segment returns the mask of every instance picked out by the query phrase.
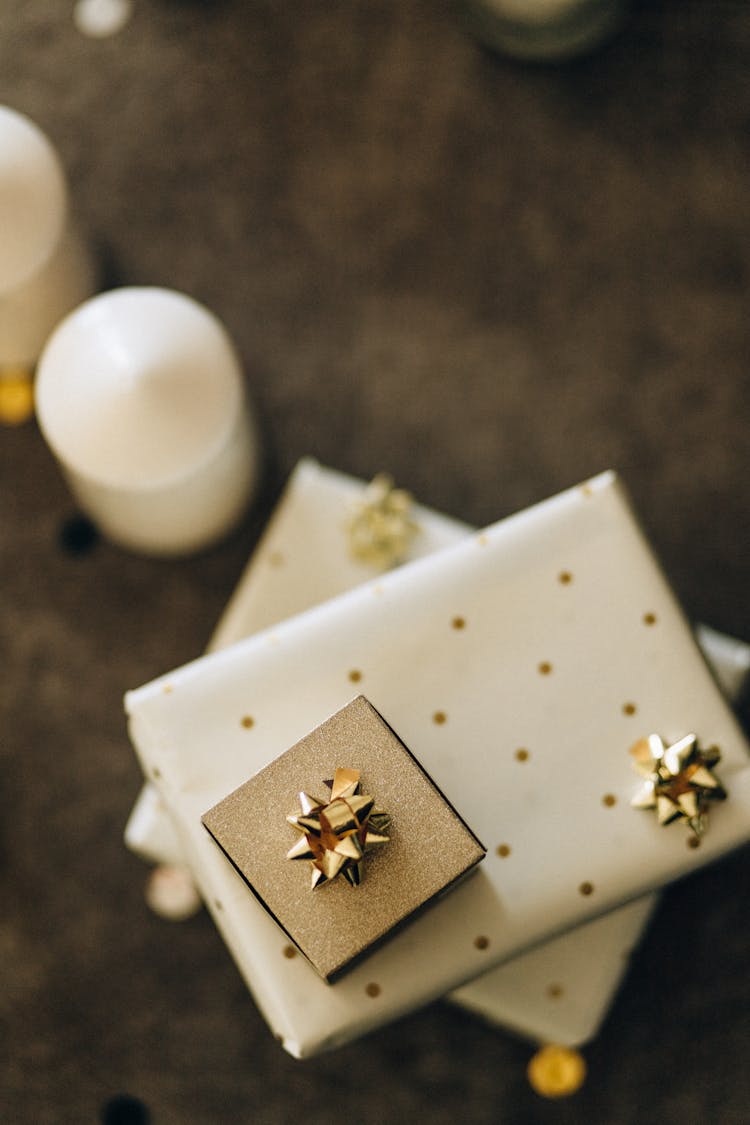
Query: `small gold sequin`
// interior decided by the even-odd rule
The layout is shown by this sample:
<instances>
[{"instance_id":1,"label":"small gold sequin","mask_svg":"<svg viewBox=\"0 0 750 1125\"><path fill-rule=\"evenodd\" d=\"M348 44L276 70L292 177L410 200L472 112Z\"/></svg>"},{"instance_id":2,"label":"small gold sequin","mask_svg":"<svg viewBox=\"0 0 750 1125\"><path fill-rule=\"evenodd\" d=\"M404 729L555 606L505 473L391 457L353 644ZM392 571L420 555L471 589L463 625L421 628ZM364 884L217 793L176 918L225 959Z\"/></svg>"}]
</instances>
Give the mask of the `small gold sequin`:
<instances>
[{"instance_id":1,"label":"small gold sequin","mask_svg":"<svg viewBox=\"0 0 750 1125\"><path fill-rule=\"evenodd\" d=\"M594 892L594 887L591 882L585 881L580 884L579 889L579 893L584 896L589 896Z\"/></svg>"},{"instance_id":2,"label":"small gold sequin","mask_svg":"<svg viewBox=\"0 0 750 1125\"><path fill-rule=\"evenodd\" d=\"M564 991L563 987L558 983L552 983L547 988L546 992L548 997L552 999L558 999L563 995Z\"/></svg>"},{"instance_id":3,"label":"small gold sequin","mask_svg":"<svg viewBox=\"0 0 750 1125\"><path fill-rule=\"evenodd\" d=\"M362 672L356 669L351 669L348 674L348 679L353 683L359 683L362 679Z\"/></svg>"},{"instance_id":4,"label":"small gold sequin","mask_svg":"<svg viewBox=\"0 0 750 1125\"><path fill-rule=\"evenodd\" d=\"M644 624L648 626L652 626L656 623L657 619L656 615L652 612L648 612L644 614L642 619Z\"/></svg>"},{"instance_id":5,"label":"small gold sequin","mask_svg":"<svg viewBox=\"0 0 750 1125\"><path fill-rule=\"evenodd\" d=\"M538 666L538 670L539 674L544 676L552 674L552 664L547 661L542 661Z\"/></svg>"},{"instance_id":6,"label":"small gold sequin","mask_svg":"<svg viewBox=\"0 0 750 1125\"><path fill-rule=\"evenodd\" d=\"M582 1086L586 1076L586 1064L581 1054L573 1049L555 1045L549 1045L540 1049L531 1059L527 1068L527 1076L530 1084L534 1091L544 1097L553 1098L568 1096L574 1093Z\"/></svg>"},{"instance_id":7,"label":"small gold sequin","mask_svg":"<svg viewBox=\"0 0 750 1125\"><path fill-rule=\"evenodd\" d=\"M297 954L297 950L291 945L286 945L283 949L283 956L287 959L291 959L295 958Z\"/></svg>"},{"instance_id":8,"label":"small gold sequin","mask_svg":"<svg viewBox=\"0 0 750 1125\"><path fill-rule=\"evenodd\" d=\"M254 725L255 721L253 717L249 715L244 715L241 720L241 726L246 729L251 729Z\"/></svg>"},{"instance_id":9,"label":"small gold sequin","mask_svg":"<svg viewBox=\"0 0 750 1125\"><path fill-rule=\"evenodd\" d=\"M501 844L497 846L496 851L497 855L503 858L505 858L511 854L511 849L509 845L505 844Z\"/></svg>"},{"instance_id":10,"label":"small gold sequin","mask_svg":"<svg viewBox=\"0 0 750 1125\"><path fill-rule=\"evenodd\" d=\"M433 715L433 722L438 725L442 725L446 723L447 719L446 713L442 711L436 711Z\"/></svg>"},{"instance_id":11,"label":"small gold sequin","mask_svg":"<svg viewBox=\"0 0 750 1125\"><path fill-rule=\"evenodd\" d=\"M474 946L479 950L486 950L489 946L490 942L488 937L483 935L478 935L474 940Z\"/></svg>"},{"instance_id":12,"label":"small gold sequin","mask_svg":"<svg viewBox=\"0 0 750 1125\"><path fill-rule=\"evenodd\" d=\"M612 808L616 803L616 796L610 793L607 793L602 798L602 803L607 807Z\"/></svg>"},{"instance_id":13,"label":"small gold sequin","mask_svg":"<svg viewBox=\"0 0 750 1125\"><path fill-rule=\"evenodd\" d=\"M573 575L568 571L565 570L559 573L558 578L559 583L563 585L568 585L572 583L573 579Z\"/></svg>"},{"instance_id":14,"label":"small gold sequin","mask_svg":"<svg viewBox=\"0 0 750 1125\"><path fill-rule=\"evenodd\" d=\"M372 998L378 997L381 993L381 988L376 982L371 982L366 985L365 991L368 996Z\"/></svg>"},{"instance_id":15,"label":"small gold sequin","mask_svg":"<svg viewBox=\"0 0 750 1125\"><path fill-rule=\"evenodd\" d=\"M452 619L451 625L454 630L463 630L466 625L466 620L461 616L457 616Z\"/></svg>"},{"instance_id":16,"label":"small gold sequin","mask_svg":"<svg viewBox=\"0 0 750 1125\"><path fill-rule=\"evenodd\" d=\"M623 704L622 709L623 714L630 716L634 715L637 711L637 707L635 703L631 702L627 702Z\"/></svg>"},{"instance_id":17,"label":"small gold sequin","mask_svg":"<svg viewBox=\"0 0 750 1125\"><path fill-rule=\"evenodd\" d=\"M0 422L8 426L19 426L28 420L33 414L34 406L33 386L30 373L27 369L20 367L14 368L0 372Z\"/></svg>"},{"instance_id":18,"label":"small gold sequin","mask_svg":"<svg viewBox=\"0 0 750 1125\"><path fill-rule=\"evenodd\" d=\"M530 752L525 748L520 748L515 751L515 755L516 760L520 762L524 762L528 760L530 756Z\"/></svg>"}]
</instances>

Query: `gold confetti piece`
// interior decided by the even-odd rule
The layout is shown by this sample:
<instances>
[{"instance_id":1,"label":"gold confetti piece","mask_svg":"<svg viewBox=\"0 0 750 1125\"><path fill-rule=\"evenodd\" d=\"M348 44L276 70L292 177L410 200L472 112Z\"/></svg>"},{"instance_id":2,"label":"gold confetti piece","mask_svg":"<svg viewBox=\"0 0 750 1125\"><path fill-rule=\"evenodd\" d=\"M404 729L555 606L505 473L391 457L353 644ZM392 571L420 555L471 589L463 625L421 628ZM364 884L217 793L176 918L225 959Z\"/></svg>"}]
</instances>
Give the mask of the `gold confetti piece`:
<instances>
[{"instance_id":1,"label":"gold confetti piece","mask_svg":"<svg viewBox=\"0 0 750 1125\"><path fill-rule=\"evenodd\" d=\"M356 560L383 568L393 567L404 560L407 555L413 539L419 528L411 514L413 499L409 492L394 487L393 479L385 473L378 473L365 489L363 497L355 506L347 527L350 555Z\"/></svg>"},{"instance_id":2,"label":"gold confetti piece","mask_svg":"<svg viewBox=\"0 0 750 1125\"><path fill-rule=\"evenodd\" d=\"M527 1069L527 1076L530 1084L534 1091L544 1097L555 1098L569 1096L579 1090L585 1080L587 1070L585 1061L581 1054L573 1049L551 1044L540 1049L530 1060Z\"/></svg>"},{"instance_id":3,"label":"gold confetti piece","mask_svg":"<svg viewBox=\"0 0 750 1125\"><path fill-rule=\"evenodd\" d=\"M20 367L0 370L0 422L9 426L17 426L23 424L32 416L34 409L34 397L31 373L28 369Z\"/></svg>"},{"instance_id":4,"label":"gold confetti piece","mask_svg":"<svg viewBox=\"0 0 750 1125\"><path fill-rule=\"evenodd\" d=\"M359 793L360 771L337 768L331 786L330 802L325 803L303 792L299 794L301 812L287 817L287 821L303 835L287 854L289 860L308 860L312 865L311 888L315 888L333 880L340 874L354 887L361 883L361 861L368 850L388 842L389 837L383 833L390 823L389 815L375 807L374 798Z\"/></svg>"},{"instance_id":5,"label":"gold confetti piece","mask_svg":"<svg viewBox=\"0 0 750 1125\"><path fill-rule=\"evenodd\" d=\"M690 733L667 747L659 735L653 733L636 742L630 749L636 771L645 779L640 789L631 802L632 806L639 809L655 810L660 824L666 825L683 818L697 839L706 831L706 819L710 802L724 800L728 795L713 771L721 756L719 749L714 746L702 751L695 735Z\"/></svg>"}]
</instances>

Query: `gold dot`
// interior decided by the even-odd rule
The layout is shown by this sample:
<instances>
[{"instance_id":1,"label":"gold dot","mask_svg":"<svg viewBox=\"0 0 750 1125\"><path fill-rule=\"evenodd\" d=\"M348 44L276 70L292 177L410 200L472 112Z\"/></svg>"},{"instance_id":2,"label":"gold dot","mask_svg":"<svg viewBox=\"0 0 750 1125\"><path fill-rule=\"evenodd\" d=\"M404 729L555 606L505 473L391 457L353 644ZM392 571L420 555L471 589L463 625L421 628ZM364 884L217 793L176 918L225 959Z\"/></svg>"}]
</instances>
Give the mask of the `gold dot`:
<instances>
[{"instance_id":1,"label":"gold dot","mask_svg":"<svg viewBox=\"0 0 750 1125\"><path fill-rule=\"evenodd\" d=\"M701 842L699 837L693 835L688 838L687 842L687 846L692 849L696 849L700 847Z\"/></svg>"},{"instance_id":2,"label":"gold dot","mask_svg":"<svg viewBox=\"0 0 750 1125\"><path fill-rule=\"evenodd\" d=\"M371 982L366 985L365 991L368 996L374 998L378 997L381 993L381 988L376 982Z\"/></svg>"},{"instance_id":3,"label":"gold dot","mask_svg":"<svg viewBox=\"0 0 750 1125\"><path fill-rule=\"evenodd\" d=\"M636 704L632 702L626 702L622 707L622 711L624 715L630 716L634 715L637 710Z\"/></svg>"},{"instance_id":4,"label":"gold dot","mask_svg":"<svg viewBox=\"0 0 750 1125\"><path fill-rule=\"evenodd\" d=\"M286 945L283 949L283 956L287 959L292 959L296 957L297 952L295 948L290 945Z\"/></svg>"},{"instance_id":5,"label":"gold dot","mask_svg":"<svg viewBox=\"0 0 750 1125\"><path fill-rule=\"evenodd\" d=\"M590 896L594 890L594 885L590 882L586 881L581 883L579 887L579 893L584 896Z\"/></svg>"},{"instance_id":6,"label":"gold dot","mask_svg":"<svg viewBox=\"0 0 750 1125\"><path fill-rule=\"evenodd\" d=\"M483 935L478 935L474 940L474 946L479 950L486 950L489 946L490 943L489 938Z\"/></svg>"},{"instance_id":7,"label":"gold dot","mask_svg":"<svg viewBox=\"0 0 750 1125\"><path fill-rule=\"evenodd\" d=\"M441 711L436 711L433 715L433 722L438 725L443 725L447 720L447 716L445 712Z\"/></svg>"},{"instance_id":8,"label":"gold dot","mask_svg":"<svg viewBox=\"0 0 750 1125\"><path fill-rule=\"evenodd\" d=\"M7 373L0 378L0 422L8 426L18 426L24 423L32 416L34 408L33 387L29 371L20 368L11 374Z\"/></svg>"},{"instance_id":9,"label":"gold dot","mask_svg":"<svg viewBox=\"0 0 750 1125\"><path fill-rule=\"evenodd\" d=\"M348 676L349 680L353 683L359 683L362 679L362 672L356 669L352 669L354 670L349 671Z\"/></svg>"},{"instance_id":10,"label":"gold dot","mask_svg":"<svg viewBox=\"0 0 750 1125\"><path fill-rule=\"evenodd\" d=\"M543 675L547 675L551 674L552 670L552 664L546 661L542 661L538 666L538 670L539 674Z\"/></svg>"},{"instance_id":11,"label":"gold dot","mask_svg":"<svg viewBox=\"0 0 750 1125\"><path fill-rule=\"evenodd\" d=\"M457 630L461 630L465 628L466 624L465 619L461 616L457 616L452 619L451 625L453 629Z\"/></svg>"},{"instance_id":12,"label":"gold dot","mask_svg":"<svg viewBox=\"0 0 750 1125\"><path fill-rule=\"evenodd\" d=\"M657 619L656 615L652 612L648 612L644 614L642 619L644 624L648 626L652 626L656 623Z\"/></svg>"},{"instance_id":13,"label":"gold dot","mask_svg":"<svg viewBox=\"0 0 750 1125\"><path fill-rule=\"evenodd\" d=\"M559 583L565 585L572 583L573 579L573 575L568 571L563 571L559 573L558 578Z\"/></svg>"},{"instance_id":14,"label":"gold dot","mask_svg":"<svg viewBox=\"0 0 750 1125\"><path fill-rule=\"evenodd\" d=\"M241 720L241 726L246 729L251 729L254 725L254 718L249 715L244 715Z\"/></svg>"},{"instance_id":15,"label":"gold dot","mask_svg":"<svg viewBox=\"0 0 750 1125\"><path fill-rule=\"evenodd\" d=\"M497 855L503 858L508 857L511 853L511 849L509 845L505 844L501 844L497 846L496 851Z\"/></svg>"},{"instance_id":16,"label":"gold dot","mask_svg":"<svg viewBox=\"0 0 750 1125\"><path fill-rule=\"evenodd\" d=\"M574 1093L582 1086L586 1076L586 1063L580 1053L570 1048L554 1045L547 1045L539 1050L531 1059L527 1068L527 1076L530 1084L534 1091L544 1097L553 1098L568 1096Z\"/></svg>"},{"instance_id":17,"label":"gold dot","mask_svg":"<svg viewBox=\"0 0 750 1125\"><path fill-rule=\"evenodd\" d=\"M602 803L607 807L613 807L616 803L616 796L610 793L606 793L602 798Z\"/></svg>"},{"instance_id":18,"label":"gold dot","mask_svg":"<svg viewBox=\"0 0 750 1125\"><path fill-rule=\"evenodd\" d=\"M530 756L530 752L525 748L520 748L515 751L515 755L516 760L520 762L524 762L528 760Z\"/></svg>"},{"instance_id":19,"label":"gold dot","mask_svg":"<svg viewBox=\"0 0 750 1125\"><path fill-rule=\"evenodd\" d=\"M564 991L563 987L558 983L553 983L548 986L546 991L548 996L553 999L558 999L563 995Z\"/></svg>"}]
</instances>

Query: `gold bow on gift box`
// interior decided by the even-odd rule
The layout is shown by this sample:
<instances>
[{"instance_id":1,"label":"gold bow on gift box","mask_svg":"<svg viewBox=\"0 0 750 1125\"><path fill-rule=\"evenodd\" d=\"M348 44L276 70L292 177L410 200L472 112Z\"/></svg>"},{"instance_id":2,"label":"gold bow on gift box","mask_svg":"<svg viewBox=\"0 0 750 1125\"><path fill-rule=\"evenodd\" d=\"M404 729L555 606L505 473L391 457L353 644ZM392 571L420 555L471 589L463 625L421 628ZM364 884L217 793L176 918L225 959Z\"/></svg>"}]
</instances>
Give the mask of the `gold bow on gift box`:
<instances>
[{"instance_id":1,"label":"gold bow on gift box","mask_svg":"<svg viewBox=\"0 0 750 1125\"><path fill-rule=\"evenodd\" d=\"M299 793L301 812L287 817L287 822L304 835L287 853L287 859L311 861L312 866L311 889L335 879L341 873L352 886L360 885L361 877L360 864L365 853L374 847L387 843L390 838L382 832L390 824L390 816L376 807L373 797L358 793L360 771L338 768L330 784L331 796L328 802L320 801L304 792Z\"/></svg>"},{"instance_id":2,"label":"gold bow on gift box","mask_svg":"<svg viewBox=\"0 0 750 1125\"><path fill-rule=\"evenodd\" d=\"M694 734L688 734L668 747L657 733L635 742L630 751L635 760L635 769L646 779L631 803L635 808L655 809L660 824L666 825L683 818L694 834L693 841L697 842L705 830L709 802L726 799L726 791L712 771L720 759L720 750L714 746L702 751Z\"/></svg>"},{"instance_id":3,"label":"gold bow on gift box","mask_svg":"<svg viewBox=\"0 0 750 1125\"><path fill-rule=\"evenodd\" d=\"M385 473L378 473L366 487L362 499L358 501L347 524L350 554L354 559L382 568L394 567L406 558L413 538L419 529L412 517L413 498L408 491L394 487L393 479Z\"/></svg>"}]
</instances>

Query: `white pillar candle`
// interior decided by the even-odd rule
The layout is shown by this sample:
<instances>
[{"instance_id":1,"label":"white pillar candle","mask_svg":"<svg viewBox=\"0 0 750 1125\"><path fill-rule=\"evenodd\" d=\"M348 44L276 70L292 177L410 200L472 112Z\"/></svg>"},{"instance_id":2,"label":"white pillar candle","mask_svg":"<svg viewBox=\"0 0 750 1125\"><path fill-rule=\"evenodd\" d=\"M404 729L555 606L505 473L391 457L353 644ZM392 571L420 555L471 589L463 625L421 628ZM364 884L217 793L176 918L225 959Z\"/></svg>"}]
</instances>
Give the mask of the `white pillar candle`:
<instances>
[{"instance_id":1,"label":"white pillar candle","mask_svg":"<svg viewBox=\"0 0 750 1125\"><path fill-rule=\"evenodd\" d=\"M94 292L94 278L91 260L81 239L70 223L67 185L61 162L49 140L33 122L8 107L0 107L0 367L34 366L47 337L61 317Z\"/></svg>"},{"instance_id":2,"label":"white pillar candle","mask_svg":"<svg viewBox=\"0 0 750 1125\"><path fill-rule=\"evenodd\" d=\"M151 554L172 555L193 552L222 537L245 510L255 483L258 459L255 426L248 407L240 362L226 330L212 313L185 295L159 288L124 288L99 295L69 314L53 333L39 361L35 404L41 430L58 460L79 503L109 538L129 548Z\"/></svg>"}]
</instances>

